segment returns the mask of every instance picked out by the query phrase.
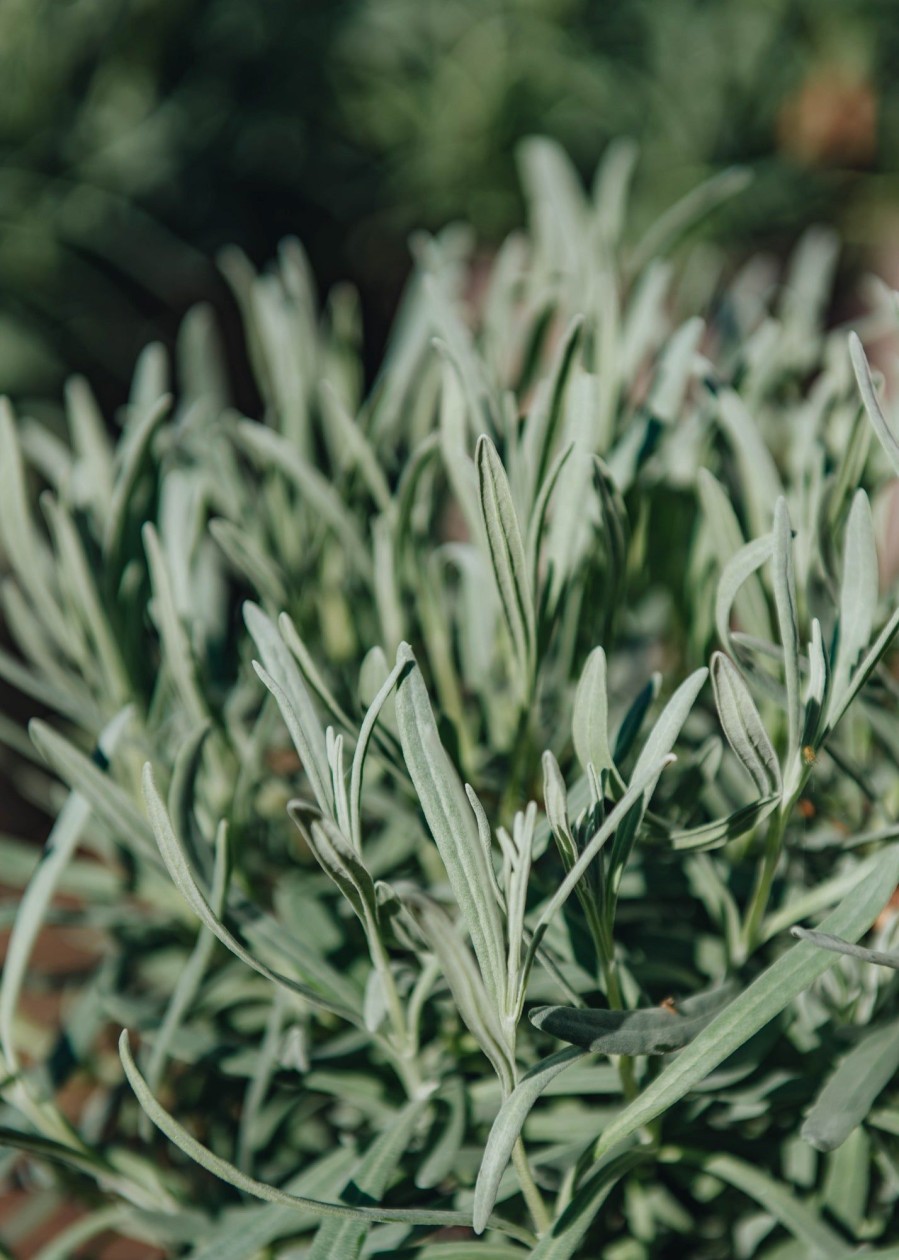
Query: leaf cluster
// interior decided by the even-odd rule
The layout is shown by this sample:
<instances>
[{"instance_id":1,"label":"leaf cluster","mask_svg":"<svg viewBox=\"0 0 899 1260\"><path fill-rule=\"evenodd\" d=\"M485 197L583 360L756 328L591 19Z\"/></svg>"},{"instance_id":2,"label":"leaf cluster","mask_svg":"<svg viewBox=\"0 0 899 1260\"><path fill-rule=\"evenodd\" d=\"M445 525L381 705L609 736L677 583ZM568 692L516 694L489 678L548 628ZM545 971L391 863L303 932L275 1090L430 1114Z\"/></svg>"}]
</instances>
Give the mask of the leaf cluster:
<instances>
[{"instance_id":1,"label":"leaf cluster","mask_svg":"<svg viewBox=\"0 0 899 1260\"><path fill-rule=\"evenodd\" d=\"M235 410L215 327L204 310L185 321L174 371L156 345L144 351L112 437L83 380L68 388L66 433L0 409L0 537L9 568L2 605L19 653L0 652L0 675L52 715L24 732L4 717L0 738L19 759L21 786L54 820L42 859L32 872L24 843L1 838L6 883L22 882L0 992L2 1143L63 1168L92 1206L77 1240L110 1227L197 1260L277 1256L454 1256L453 1229L473 1257L757 1257L888 1255L899 1168L892 895L899 882L896 692L889 651L899 620L879 571L878 533L899 444L856 334L826 322L834 241L817 231L801 241L781 288L763 289L755 263L727 277L708 256L675 249L695 217L745 184L733 171L694 192L641 240L627 228L632 149L613 147L587 196L557 148L536 139L522 153L531 196L529 233L505 242L480 300L467 298L468 238L454 231L416 241L417 266L375 387L363 393L354 308L343 290L318 311L304 254L292 240L261 276L236 251L226 256L263 405L256 419ZM103 958L69 995L60 1037L28 1021L29 966L42 926L74 918L103 934ZM57 1091L80 1072L95 1098L75 1125L63 1115ZM878 290L857 331L871 338L892 325L892 302Z\"/></svg>"}]
</instances>

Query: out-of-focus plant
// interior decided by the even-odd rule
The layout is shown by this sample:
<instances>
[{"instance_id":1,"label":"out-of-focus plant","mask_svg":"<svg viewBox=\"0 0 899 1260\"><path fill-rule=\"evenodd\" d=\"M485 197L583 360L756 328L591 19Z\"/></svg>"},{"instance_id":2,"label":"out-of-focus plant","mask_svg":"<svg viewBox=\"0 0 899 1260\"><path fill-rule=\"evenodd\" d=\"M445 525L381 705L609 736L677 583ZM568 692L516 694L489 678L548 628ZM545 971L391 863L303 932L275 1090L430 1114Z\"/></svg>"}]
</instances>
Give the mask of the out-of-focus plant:
<instances>
[{"instance_id":1,"label":"out-of-focus plant","mask_svg":"<svg viewBox=\"0 0 899 1260\"><path fill-rule=\"evenodd\" d=\"M237 413L209 311L192 312L178 342L176 392L161 348L144 352L114 441L82 380L67 390L68 435L0 411L0 534L12 567L3 609L22 658L0 653L0 674L57 717L0 733L23 763L21 784L56 819L41 862L11 837L1 841L5 882L23 881L0 990L4 1171L82 1198L89 1211L43 1260L110 1227L197 1260L286 1256L503 1257L850 1257L861 1244L890 1244L897 1158L895 985L880 962L896 929L889 902L899 880L896 691L889 653L899 614L878 582L878 502L899 448L859 342L825 317L838 247L826 231L807 234L780 282L756 261L726 281L705 249L668 256L697 215L746 186L740 172L723 173L635 238L627 208L634 149L613 146L588 197L557 147L531 140L522 153L531 229L508 239L473 297L471 235L458 229L415 240L417 267L374 388L362 387L356 301L343 287L317 309L305 257L293 241L261 276L234 250L223 261L241 307L263 411L256 419ZM107 942L97 969L69 993L60 1033L29 1021L22 999L42 924L91 924ZM891 297L876 288L858 334L880 336L895 318ZM79 1072L91 1096L76 1122L63 1116L56 1091ZM874 955L851 952L874 925ZM788 929L812 924L813 937L795 944Z\"/></svg>"},{"instance_id":2,"label":"out-of-focus plant","mask_svg":"<svg viewBox=\"0 0 899 1260\"><path fill-rule=\"evenodd\" d=\"M753 238L784 240L813 218L842 219L858 240L871 205L894 199L899 113L893 71L899 43L899 21L888 6L867 0L755 0L725 5L698 0L593 4L585 0L374 0L322 5L242 0L35 0L9 0L0 13L0 76L7 88L0 106L0 388L20 394L40 391L69 364L88 371L117 398L139 347L215 282L205 258L231 240L240 240L252 257L266 258L287 231L300 233L327 283L348 273L361 285L378 344L383 317L407 270L406 234L458 217L474 225L483 244L495 244L521 217L512 153L519 139L537 129L563 143L584 175L611 138L627 134L639 141L647 163L630 210L646 225L674 198L722 166L749 162L757 170L756 195L714 222L718 236L741 245Z\"/></svg>"}]
</instances>

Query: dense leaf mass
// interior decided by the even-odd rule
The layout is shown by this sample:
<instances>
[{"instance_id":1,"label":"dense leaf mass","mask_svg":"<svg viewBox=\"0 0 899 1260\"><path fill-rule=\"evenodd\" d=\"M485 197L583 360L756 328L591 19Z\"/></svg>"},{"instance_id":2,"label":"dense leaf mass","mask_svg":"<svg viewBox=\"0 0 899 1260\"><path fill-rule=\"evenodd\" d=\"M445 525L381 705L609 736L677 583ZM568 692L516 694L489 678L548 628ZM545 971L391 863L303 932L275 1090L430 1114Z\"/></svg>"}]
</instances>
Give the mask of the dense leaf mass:
<instances>
[{"instance_id":1,"label":"dense leaf mass","mask_svg":"<svg viewBox=\"0 0 899 1260\"><path fill-rule=\"evenodd\" d=\"M357 306L343 287L319 309L302 249L290 240L264 275L233 251L224 264L242 310L262 411L251 419L236 412L211 313L199 308L185 320L175 364L150 345L111 436L84 380L68 387L65 433L0 408L0 537L9 572L2 605L18 653L0 653L0 673L42 711L30 739L6 718L0 732L24 792L54 818L42 861L11 836L0 840L12 933L0 991L0 1094L8 1169L44 1160L63 1196L76 1190L88 1208L68 1237L72 1248L108 1227L192 1260L364 1256L660 1260L884 1254L890 1246L899 1165L893 890L899 885L894 549L888 530L898 434L861 346L894 331L892 296L877 288L851 330L827 321L837 243L821 230L804 236L782 278L761 258L734 272L687 236L697 217L744 186L739 172L718 176L633 240L626 206L634 152L613 146L588 197L556 147L535 139L522 152L531 224L497 253L485 288L473 289L469 234L455 229L415 241L417 264L380 375L363 397ZM98 960L68 981L59 1032L32 1020L35 945L46 927L75 921L94 929ZM90 1103L68 1119L59 1092L77 1078L89 1082Z\"/></svg>"}]
</instances>

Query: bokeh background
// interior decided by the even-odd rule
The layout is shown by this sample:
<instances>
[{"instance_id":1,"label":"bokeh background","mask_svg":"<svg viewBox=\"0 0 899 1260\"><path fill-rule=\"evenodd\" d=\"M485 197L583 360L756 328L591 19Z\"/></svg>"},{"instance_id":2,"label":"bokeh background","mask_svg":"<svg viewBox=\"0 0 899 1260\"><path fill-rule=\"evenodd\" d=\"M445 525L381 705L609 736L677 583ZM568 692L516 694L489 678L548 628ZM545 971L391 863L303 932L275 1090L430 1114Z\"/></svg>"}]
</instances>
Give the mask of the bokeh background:
<instances>
[{"instance_id":1,"label":"bokeh background","mask_svg":"<svg viewBox=\"0 0 899 1260\"><path fill-rule=\"evenodd\" d=\"M0 16L0 391L22 398L51 398L73 368L86 373L109 406L120 400L137 351L152 337L171 338L186 308L207 298L227 314L227 298L215 266L216 251L233 241L262 263L287 232L302 238L322 286L348 278L362 291L369 365L374 364L409 263L408 232L462 218L474 225L486 249L521 218L514 149L521 136L540 131L562 142L587 178L611 137L634 136L643 148L635 212L647 218L710 171L738 162L754 169L754 187L706 229L732 248L783 247L810 221L836 222L850 247L888 242L899 195L899 6L889 0L70 0L4 0Z\"/></svg>"}]
</instances>

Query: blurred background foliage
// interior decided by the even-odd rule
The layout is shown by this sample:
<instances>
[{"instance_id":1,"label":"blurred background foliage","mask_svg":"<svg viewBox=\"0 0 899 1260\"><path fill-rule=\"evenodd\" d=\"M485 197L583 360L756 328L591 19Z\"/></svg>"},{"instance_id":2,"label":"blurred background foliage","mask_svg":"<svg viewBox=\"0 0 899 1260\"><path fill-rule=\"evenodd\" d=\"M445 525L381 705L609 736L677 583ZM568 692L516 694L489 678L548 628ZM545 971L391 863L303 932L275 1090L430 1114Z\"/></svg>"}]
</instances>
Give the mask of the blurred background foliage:
<instances>
[{"instance_id":1,"label":"blurred background foliage","mask_svg":"<svg viewBox=\"0 0 899 1260\"><path fill-rule=\"evenodd\" d=\"M810 220L837 222L849 242L877 239L897 194L899 139L899 5L882 0L365 0L4 0L0 13L0 390L18 396L55 394L66 371L84 370L110 401L118 401L138 350L150 337L170 338L186 308L201 297L226 302L213 259L232 240L261 262L287 232L304 240L322 286L347 277L362 291L371 366L408 268L408 233L458 217L471 222L487 248L521 218L514 151L519 138L537 131L559 140L586 174L612 136L630 135L642 145L637 211L648 218L713 169L744 162L756 172L752 189L708 225L719 239L738 248L786 244Z\"/></svg>"}]
</instances>

